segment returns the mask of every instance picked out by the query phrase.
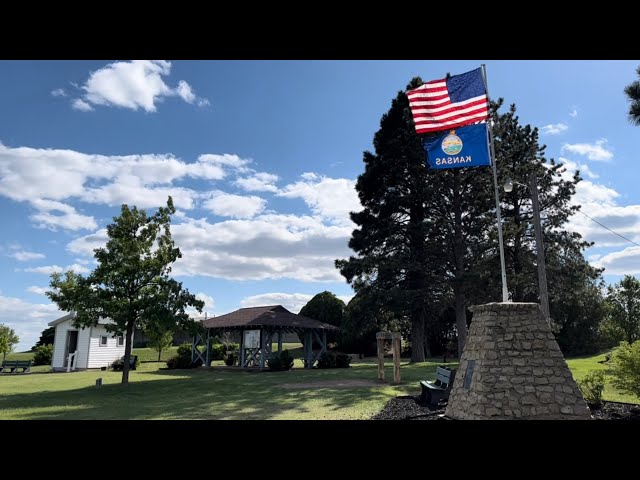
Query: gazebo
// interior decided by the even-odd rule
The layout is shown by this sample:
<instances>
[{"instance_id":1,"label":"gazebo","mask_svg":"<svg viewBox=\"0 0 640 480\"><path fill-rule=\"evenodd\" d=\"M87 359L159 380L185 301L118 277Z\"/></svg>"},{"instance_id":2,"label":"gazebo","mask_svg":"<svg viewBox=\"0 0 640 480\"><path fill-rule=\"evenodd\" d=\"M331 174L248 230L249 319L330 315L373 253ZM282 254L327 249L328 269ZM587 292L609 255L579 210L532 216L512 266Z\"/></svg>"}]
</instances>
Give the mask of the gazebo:
<instances>
[{"instance_id":1,"label":"gazebo","mask_svg":"<svg viewBox=\"0 0 640 480\"><path fill-rule=\"evenodd\" d=\"M210 352L209 340L212 330L230 330L240 332L240 368L247 368L251 366L258 366L265 369L266 361L272 357L272 344L277 337L278 352L282 351L282 334L297 333L303 344L304 358L304 368L311 368L315 362L327 349L327 332L340 330L335 326L306 317L292 313L280 305L244 308L224 315L207 319L202 321L202 326L206 329L206 333L197 334L194 338L192 352L192 359L200 358L206 366L210 365ZM314 343L318 344L320 349L314 353L313 349ZM197 349L199 345L204 345L204 352Z\"/></svg>"}]
</instances>

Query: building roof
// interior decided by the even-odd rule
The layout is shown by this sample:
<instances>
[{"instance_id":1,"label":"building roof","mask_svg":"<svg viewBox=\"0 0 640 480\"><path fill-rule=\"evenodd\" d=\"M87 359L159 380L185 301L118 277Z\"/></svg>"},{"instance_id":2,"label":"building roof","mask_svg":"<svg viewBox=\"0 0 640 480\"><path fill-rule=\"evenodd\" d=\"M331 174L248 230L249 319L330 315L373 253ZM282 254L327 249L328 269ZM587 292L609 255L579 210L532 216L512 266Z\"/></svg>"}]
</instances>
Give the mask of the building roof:
<instances>
[{"instance_id":1,"label":"building roof","mask_svg":"<svg viewBox=\"0 0 640 480\"><path fill-rule=\"evenodd\" d=\"M201 323L207 328L231 328L254 327L269 326L293 328L308 329L333 330L340 330L332 325L299 315L292 313L280 305L243 308L227 314L205 320Z\"/></svg>"},{"instance_id":2,"label":"building roof","mask_svg":"<svg viewBox=\"0 0 640 480\"><path fill-rule=\"evenodd\" d=\"M55 326L66 321L71 320L75 317L75 313L74 312L66 314L62 317L52 321L48 323L48 326ZM111 323L111 320L107 318L100 318L98 322L98 324L104 324Z\"/></svg>"}]
</instances>

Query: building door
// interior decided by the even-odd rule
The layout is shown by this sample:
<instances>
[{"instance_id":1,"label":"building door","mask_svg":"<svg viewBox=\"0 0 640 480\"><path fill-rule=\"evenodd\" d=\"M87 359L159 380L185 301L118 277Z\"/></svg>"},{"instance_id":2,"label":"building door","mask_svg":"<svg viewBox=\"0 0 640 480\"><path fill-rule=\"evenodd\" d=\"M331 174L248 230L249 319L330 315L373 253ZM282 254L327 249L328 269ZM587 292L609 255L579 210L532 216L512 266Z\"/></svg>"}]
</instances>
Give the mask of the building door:
<instances>
[{"instance_id":1,"label":"building door","mask_svg":"<svg viewBox=\"0 0 640 480\"><path fill-rule=\"evenodd\" d=\"M77 348L78 336L78 330L68 330L67 333L66 344L65 348L64 361L63 367L67 367L68 363L68 356L76 352Z\"/></svg>"}]
</instances>

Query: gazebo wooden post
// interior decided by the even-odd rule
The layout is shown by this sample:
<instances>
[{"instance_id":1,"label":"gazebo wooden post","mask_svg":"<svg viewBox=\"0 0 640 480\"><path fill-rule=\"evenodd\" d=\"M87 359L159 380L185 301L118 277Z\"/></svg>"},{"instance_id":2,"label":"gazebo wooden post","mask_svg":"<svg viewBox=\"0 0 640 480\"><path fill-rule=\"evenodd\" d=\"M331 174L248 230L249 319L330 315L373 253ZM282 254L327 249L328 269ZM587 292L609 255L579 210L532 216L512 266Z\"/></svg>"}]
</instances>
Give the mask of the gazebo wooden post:
<instances>
[{"instance_id":1,"label":"gazebo wooden post","mask_svg":"<svg viewBox=\"0 0 640 480\"><path fill-rule=\"evenodd\" d=\"M260 357L259 364L261 369L264 369L265 363L265 358L267 354L266 349L266 332L263 326L260 329Z\"/></svg>"},{"instance_id":2,"label":"gazebo wooden post","mask_svg":"<svg viewBox=\"0 0 640 480\"><path fill-rule=\"evenodd\" d=\"M381 332L376 333L377 345L378 367L378 379L384 381L385 377L384 366L384 338Z\"/></svg>"},{"instance_id":3,"label":"gazebo wooden post","mask_svg":"<svg viewBox=\"0 0 640 480\"><path fill-rule=\"evenodd\" d=\"M241 368L245 368L245 359L244 338L244 330L242 327L240 330L240 366Z\"/></svg>"},{"instance_id":4,"label":"gazebo wooden post","mask_svg":"<svg viewBox=\"0 0 640 480\"><path fill-rule=\"evenodd\" d=\"M313 337L311 329L307 329L304 334L305 342L305 364L304 368L312 368L312 359L313 351L312 347L313 343Z\"/></svg>"},{"instance_id":5,"label":"gazebo wooden post","mask_svg":"<svg viewBox=\"0 0 640 480\"><path fill-rule=\"evenodd\" d=\"M211 363L210 356L210 329L207 329L207 334L206 347L205 345L206 351L206 361L205 366L206 368L210 367L210 361Z\"/></svg>"},{"instance_id":6,"label":"gazebo wooden post","mask_svg":"<svg viewBox=\"0 0 640 480\"><path fill-rule=\"evenodd\" d=\"M396 334L392 334L392 347L393 351L394 371L394 383L400 383L400 366L401 344L401 339L399 334L395 333Z\"/></svg>"},{"instance_id":7,"label":"gazebo wooden post","mask_svg":"<svg viewBox=\"0 0 640 480\"><path fill-rule=\"evenodd\" d=\"M278 352L279 354L282 350L282 327L278 327Z\"/></svg>"}]
</instances>

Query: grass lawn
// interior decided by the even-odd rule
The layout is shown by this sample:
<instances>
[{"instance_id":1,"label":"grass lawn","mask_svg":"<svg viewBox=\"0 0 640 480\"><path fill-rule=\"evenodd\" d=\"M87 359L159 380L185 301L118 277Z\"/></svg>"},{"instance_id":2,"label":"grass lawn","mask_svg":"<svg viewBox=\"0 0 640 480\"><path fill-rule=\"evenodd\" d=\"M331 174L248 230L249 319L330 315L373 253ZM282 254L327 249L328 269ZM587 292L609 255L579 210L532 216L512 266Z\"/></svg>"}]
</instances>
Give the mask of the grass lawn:
<instances>
[{"instance_id":1,"label":"grass lawn","mask_svg":"<svg viewBox=\"0 0 640 480\"><path fill-rule=\"evenodd\" d=\"M434 379L436 367L442 358L419 364L410 364L403 359L401 370L402 384L377 383L377 366L375 357L356 362L350 369L304 370L300 360L296 360L295 368L288 372L274 372L254 373L215 369L221 362L215 362L213 369L177 370L164 370L165 363L147 362L130 374L130 386L121 386L121 372L101 371L0 376L0 419L366 419L378 412L388 400L398 395L419 394L419 379ZM607 368L598 362L604 355L567 360L575 377L580 378L592 369ZM608 400L640 403L640 399L622 394L607 384L604 397ZM324 383L350 380L370 381L371 385L343 387ZM385 373L387 379L392 379L392 367L389 359ZM95 380L103 377L103 387L95 388Z\"/></svg>"}]
</instances>

